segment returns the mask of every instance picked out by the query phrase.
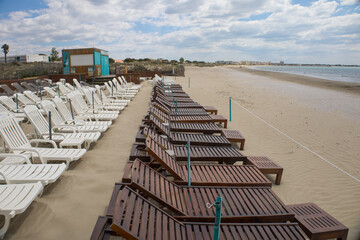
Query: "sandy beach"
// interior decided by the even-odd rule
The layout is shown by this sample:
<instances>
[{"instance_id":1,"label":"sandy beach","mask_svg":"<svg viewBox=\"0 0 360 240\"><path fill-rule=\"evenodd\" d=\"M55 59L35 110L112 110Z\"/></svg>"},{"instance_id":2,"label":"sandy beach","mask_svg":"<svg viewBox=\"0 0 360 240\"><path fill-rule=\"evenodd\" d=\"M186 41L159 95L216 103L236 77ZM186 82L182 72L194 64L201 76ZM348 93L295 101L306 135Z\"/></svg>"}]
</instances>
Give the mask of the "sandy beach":
<instances>
[{"instance_id":1,"label":"sandy beach","mask_svg":"<svg viewBox=\"0 0 360 240\"><path fill-rule=\"evenodd\" d=\"M335 87L329 88L319 83L315 84L310 81L297 82L287 81L285 77L273 72L269 75L256 74L244 69L218 67L208 68L186 67L186 77L176 78L176 82L182 84L184 90L196 101L203 105L211 105L216 107L221 115L229 117L229 96L232 96L232 121L228 123L228 128L240 130L246 139L244 155L267 156L285 168L281 185L273 185L273 191L287 204L314 202L350 228L349 239L359 239L360 233L360 161L360 95L355 90L347 92ZM124 166L128 159L129 153L142 117L147 112L151 88L150 83L144 83L140 92L124 111L119 116L113 125L78 163L73 164L58 182L47 187L42 197L37 199L24 214L15 217L12 221L5 239L89 239L98 216L104 214L110 198L114 184L121 180ZM189 88L187 78L191 79Z\"/></svg>"},{"instance_id":2,"label":"sandy beach","mask_svg":"<svg viewBox=\"0 0 360 240\"><path fill-rule=\"evenodd\" d=\"M232 120L227 128L240 130L246 138L245 148L243 152L246 155L257 155L267 156L284 167L284 172L281 185L273 185L273 189L286 204L313 202L317 204L347 226L350 230L348 239L360 239L360 182L355 179L360 179L360 149L360 95L357 90L344 91L343 83L331 82L331 88L327 87L329 81L288 74L269 72L259 72L255 74L254 70L235 68L195 68L186 68L186 78L177 78L177 82L182 84L184 90L188 92L193 99L201 104L215 106L223 116L229 118L229 96L232 96ZM190 77L190 88L188 88L188 77ZM339 170L331 163L343 170ZM355 90L360 87L354 86Z\"/></svg>"}]
</instances>

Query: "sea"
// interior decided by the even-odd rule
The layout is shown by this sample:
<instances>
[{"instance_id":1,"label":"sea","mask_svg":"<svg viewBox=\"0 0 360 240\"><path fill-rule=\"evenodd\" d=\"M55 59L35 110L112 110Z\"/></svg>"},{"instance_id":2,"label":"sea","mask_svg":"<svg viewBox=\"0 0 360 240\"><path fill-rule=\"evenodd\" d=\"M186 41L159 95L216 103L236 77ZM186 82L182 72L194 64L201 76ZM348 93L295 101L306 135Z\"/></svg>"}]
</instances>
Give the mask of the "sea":
<instances>
[{"instance_id":1,"label":"sea","mask_svg":"<svg viewBox=\"0 0 360 240\"><path fill-rule=\"evenodd\" d=\"M360 67L354 67L332 66L256 66L251 68L259 70L281 72L293 74L306 76L320 78L335 81L345 82L360 83Z\"/></svg>"}]
</instances>

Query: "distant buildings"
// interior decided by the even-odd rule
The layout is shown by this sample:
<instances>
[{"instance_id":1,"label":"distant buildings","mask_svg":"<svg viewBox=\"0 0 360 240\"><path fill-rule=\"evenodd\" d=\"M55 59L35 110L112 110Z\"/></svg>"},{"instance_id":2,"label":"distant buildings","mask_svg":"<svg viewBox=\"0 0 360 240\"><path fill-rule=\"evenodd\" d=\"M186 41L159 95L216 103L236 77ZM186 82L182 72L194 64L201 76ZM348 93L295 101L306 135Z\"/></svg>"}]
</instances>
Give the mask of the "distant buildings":
<instances>
[{"instance_id":1,"label":"distant buildings","mask_svg":"<svg viewBox=\"0 0 360 240\"><path fill-rule=\"evenodd\" d=\"M48 56L46 55L40 54L36 54L34 55L19 55L7 56L6 61L7 59L7 63L16 62L30 63L31 62L49 62ZM5 57L0 57L0 63L5 63Z\"/></svg>"},{"instance_id":2,"label":"distant buildings","mask_svg":"<svg viewBox=\"0 0 360 240\"><path fill-rule=\"evenodd\" d=\"M109 56L108 51L103 50L95 48L87 48L83 49L62 49L62 58L64 70L64 74L68 74L79 73L85 74L89 76L102 76L109 75Z\"/></svg>"}]
</instances>

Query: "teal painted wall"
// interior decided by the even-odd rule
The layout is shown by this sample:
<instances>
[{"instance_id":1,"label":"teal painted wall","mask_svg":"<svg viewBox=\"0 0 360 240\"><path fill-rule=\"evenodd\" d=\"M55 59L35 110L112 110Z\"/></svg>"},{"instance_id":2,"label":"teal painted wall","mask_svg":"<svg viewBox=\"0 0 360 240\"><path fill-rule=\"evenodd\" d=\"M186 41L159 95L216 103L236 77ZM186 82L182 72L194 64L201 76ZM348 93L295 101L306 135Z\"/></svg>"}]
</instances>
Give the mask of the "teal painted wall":
<instances>
[{"instance_id":1,"label":"teal painted wall","mask_svg":"<svg viewBox=\"0 0 360 240\"><path fill-rule=\"evenodd\" d=\"M95 62L94 60L95 64L96 65L100 65L101 63L101 53L100 52L96 52L95 50L94 54Z\"/></svg>"},{"instance_id":2,"label":"teal painted wall","mask_svg":"<svg viewBox=\"0 0 360 240\"><path fill-rule=\"evenodd\" d=\"M103 55L101 56L102 62L102 73L103 77L105 75L109 75L109 57L105 55Z\"/></svg>"},{"instance_id":3,"label":"teal painted wall","mask_svg":"<svg viewBox=\"0 0 360 240\"><path fill-rule=\"evenodd\" d=\"M70 74L69 53L69 52L64 51L62 52L63 62L64 74Z\"/></svg>"}]
</instances>

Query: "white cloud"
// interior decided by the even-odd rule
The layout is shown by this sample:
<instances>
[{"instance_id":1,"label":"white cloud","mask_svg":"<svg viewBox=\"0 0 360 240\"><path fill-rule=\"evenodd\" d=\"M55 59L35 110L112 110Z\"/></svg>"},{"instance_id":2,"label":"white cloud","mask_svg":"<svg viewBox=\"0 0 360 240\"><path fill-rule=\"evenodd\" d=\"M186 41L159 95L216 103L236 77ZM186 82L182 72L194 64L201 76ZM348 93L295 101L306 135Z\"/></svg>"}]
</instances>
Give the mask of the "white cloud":
<instances>
[{"instance_id":1,"label":"white cloud","mask_svg":"<svg viewBox=\"0 0 360 240\"><path fill-rule=\"evenodd\" d=\"M291 0L201 0L197 1L183 0L176 1L166 0L137 0L131 1L109 0L104 1L90 0L46 0L47 8L25 12L13 12L6 18L0 19L0 40L10 45L10 54L19 53L49 52L54 45L59 48L82 47L90 47L94 46L109 50L111 56L115 58L136 57L163 57L177 60L181 56L191 59L200 57L204 60L212 60L223 59L240 60L244 57L261 60L275 60L287 58L291 61L301 60L305 62L324 61L331 63L350 63L360 64L359 59L356 55L360 55L360 32L360 14L353 0L343 0L339 3L333 0L321 0L313 2L309 7L293 4Z\"/></svg>"}]
</instances>

